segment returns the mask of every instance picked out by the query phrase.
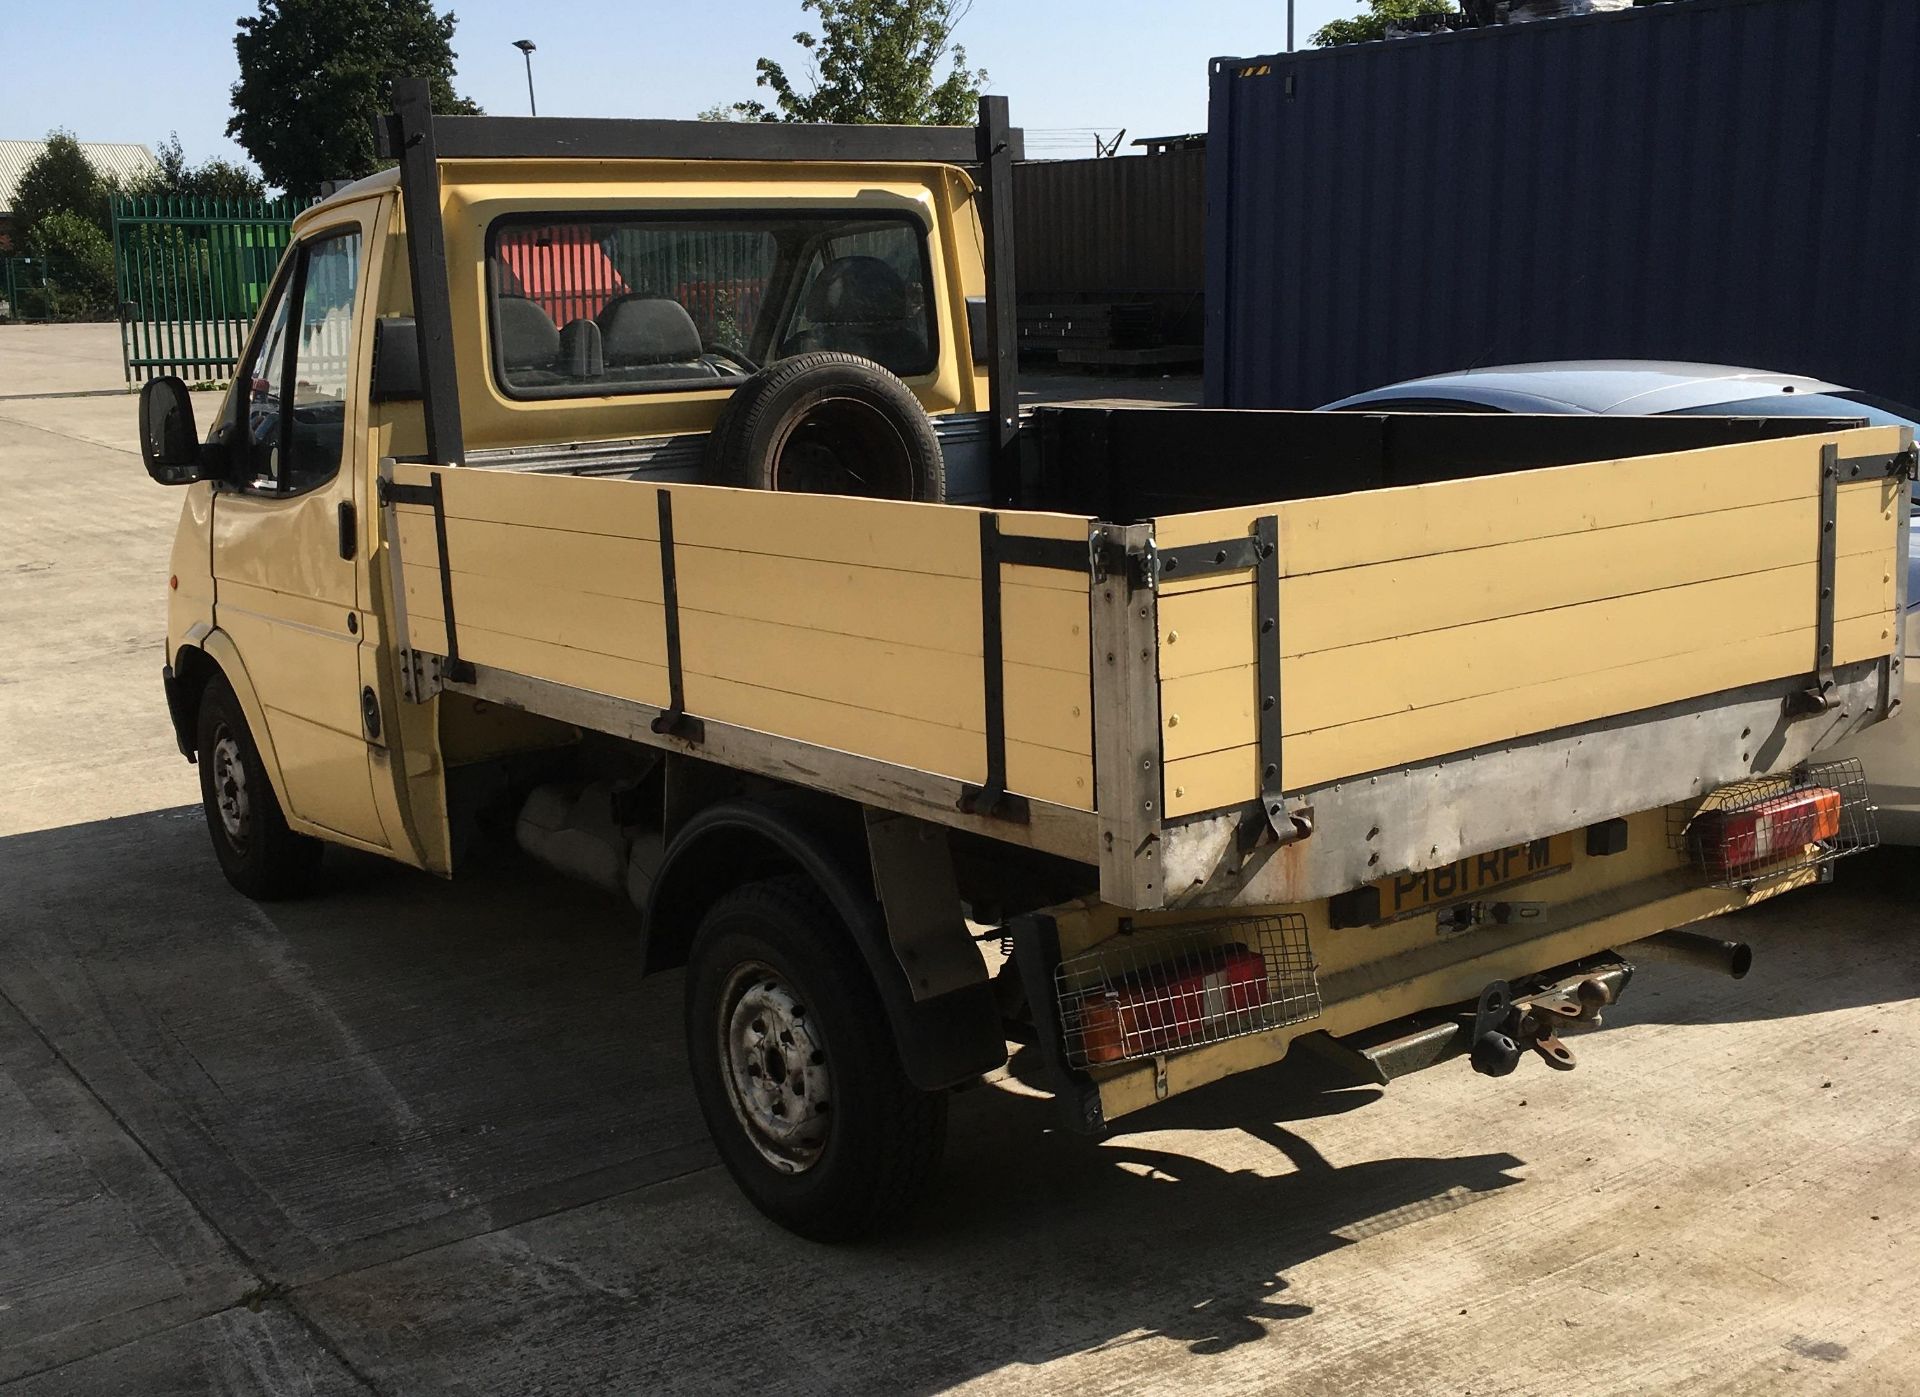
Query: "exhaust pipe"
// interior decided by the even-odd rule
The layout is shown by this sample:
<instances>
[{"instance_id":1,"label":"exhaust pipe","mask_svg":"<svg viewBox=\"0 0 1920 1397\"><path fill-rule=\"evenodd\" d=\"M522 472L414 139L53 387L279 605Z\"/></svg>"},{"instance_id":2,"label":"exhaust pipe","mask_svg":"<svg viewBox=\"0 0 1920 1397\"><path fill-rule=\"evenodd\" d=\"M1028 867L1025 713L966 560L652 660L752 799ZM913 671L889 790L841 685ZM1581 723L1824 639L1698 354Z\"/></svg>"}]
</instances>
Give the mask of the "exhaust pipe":
<instances>
[{"instance_id":1,"label":"exhaust pipe","mask_svg":"<svg viewBox=\"0 0 1920 1397\"><path fill-rule=\"evenodd\" d=\"M1627 950L1636 958L1674 962L1718 972L1737 980L1745 977L1750 970L1753 958L1751 946L1744 942L1719 939L1697 932L1670 930L1653 935L1630 945Z\"/></svg>"}]
</instances>

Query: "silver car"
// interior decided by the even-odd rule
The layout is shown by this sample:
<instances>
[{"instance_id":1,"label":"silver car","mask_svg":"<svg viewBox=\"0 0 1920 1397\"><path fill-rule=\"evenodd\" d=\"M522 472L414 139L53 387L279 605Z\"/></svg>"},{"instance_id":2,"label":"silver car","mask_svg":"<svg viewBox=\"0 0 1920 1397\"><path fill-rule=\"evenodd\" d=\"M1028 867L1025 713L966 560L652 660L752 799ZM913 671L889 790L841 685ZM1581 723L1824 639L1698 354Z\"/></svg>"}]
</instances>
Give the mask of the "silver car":
<instances>
[{"instance_id":1,"label":"silver car","mask_svg":"<svg viewBox=\"0 0 1920 1397\"><path fill-rule=\"evenodd\" d=\"M1813 378L1731 366L1663 361L1596 360L1548 362L1481 368L1417 378L1365 392L1326 405L1321 411L1496 412L1550 414L1756 416L1811 416L1861 419L1870 425L1904 426L1920 437L1920 411ZM1834 755L1860 759L1868 775L1884 842L1920 846L1920 719L1904 716L1911 704L1899 718L1873 726L1832 750ZM1920 653L1920 551L1910 528L1904 653L1910 660Z\"/></svg>"}]
</instances>

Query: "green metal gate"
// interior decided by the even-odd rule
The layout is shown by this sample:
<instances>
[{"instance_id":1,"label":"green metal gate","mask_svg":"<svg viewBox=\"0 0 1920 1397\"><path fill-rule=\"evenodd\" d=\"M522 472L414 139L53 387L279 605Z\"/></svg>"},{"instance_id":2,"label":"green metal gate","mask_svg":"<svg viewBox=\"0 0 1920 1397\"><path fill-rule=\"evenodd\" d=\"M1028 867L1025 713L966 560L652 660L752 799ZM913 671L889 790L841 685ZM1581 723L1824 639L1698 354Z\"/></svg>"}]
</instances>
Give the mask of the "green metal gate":
<instances>
[{"instance_id":1,"label":"green metal gate","mask_svg":"<svg viewBox=\"0 0 1920 1397\"><path fill-rule=\"evenodd\" d=\"M167 373L190 379L220 379L231 374L290 235L292 219L310 201L302 199L244 200L160 196L113 199L113 233L125 372L128 383Z\"/></svg>"}]
</instances>

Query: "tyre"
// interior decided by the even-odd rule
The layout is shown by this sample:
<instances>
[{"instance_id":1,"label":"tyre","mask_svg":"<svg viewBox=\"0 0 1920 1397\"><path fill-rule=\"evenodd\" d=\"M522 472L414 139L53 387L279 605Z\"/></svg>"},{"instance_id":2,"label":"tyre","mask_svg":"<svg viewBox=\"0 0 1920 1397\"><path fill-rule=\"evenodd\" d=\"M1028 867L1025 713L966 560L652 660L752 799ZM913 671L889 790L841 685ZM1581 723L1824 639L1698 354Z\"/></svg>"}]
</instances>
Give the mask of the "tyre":
<instances>
[{"instance_id":1,"label":"tyre","mask_svg":"<svg viewBox=\"0 0 1920 1397\"><path fill-rule=\"evenodd\" d=\"M215 853L229 882L241 893L262 902L299 896L311 887L321 856L322 842L290 831L234 692L223 676L211 678L200 702L197 725L197 752L203 806Z\"/></svg>"},{"instance_id":2,"label":"tyre","mask_svg":"<svg viewBox=\"0 0 1920 1397\"><path fill-rule=\"evenodd\" d=\"M803 1237L839 1242L874 1234L899 1221L921 1197L939 1160L945 1137L947 1096L913 1088L899 1063L884 1008L846 928L811 882L794 877L747 885L723 896L702 921L691 950L686 973L686 1021L690 1063L699 1104L723 1162L748 1199L772 1220Z\"/></svg>"},{"instance_id":3,"label":"tyre","mask_svg":"<svg viewBox=\"0 0 1920 1397\"><path fill-rule=\"evenodd\" d=\"M705 476L712 483L747 488L937 502L945 498L944 462L930 419L906 385L879 364L847 353L820 350L783 359L749 378L729 399L706 445Z\"/></svg>"}]
</instances>

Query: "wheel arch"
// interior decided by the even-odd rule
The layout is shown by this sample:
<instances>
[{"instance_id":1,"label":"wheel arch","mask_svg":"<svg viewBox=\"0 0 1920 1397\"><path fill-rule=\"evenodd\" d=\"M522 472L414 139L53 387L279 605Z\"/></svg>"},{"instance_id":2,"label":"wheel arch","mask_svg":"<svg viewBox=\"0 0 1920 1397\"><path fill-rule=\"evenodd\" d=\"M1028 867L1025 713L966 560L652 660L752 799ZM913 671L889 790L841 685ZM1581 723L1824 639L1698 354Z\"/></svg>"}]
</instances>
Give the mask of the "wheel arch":
<instances>
[{"instance_id":1,"label":"wheel arch","mask_svg":"<svg viewBox=\"0 0 1920 1397\"><path fill-rule=\"evenodd\" d=\"M289 808L282 772L262 705L236 645L228 634L217 629L209 631L197 644L183 644L174 657L173 670L177 699L170 694L170 708L183 751L193 753L197 745L198 715L206 687L216 675L225 680L235 695L276 797L283 810Z\"/></svg>"},{"instance_id":2,"label":"wheel arch","mask_svg":"<svg viewBox=\"0 0 1920 1397\"><path fill-rule=\"evenodd\" d=\"M925 1090L954 1086L1005 1062L1005 1040L991 988L981 983L917 1002L890 944L883 911L873 889L859 807L850 802L796 795L800 798L731 799L702 809L676 834L650 890L642 920L643 953L647 974L683 965L701 918L731 888L766 878L796 873L809 879L827 899L854 942L882 1000L904 1068L915 1085Z\"/></svg>"}]
</instances>

